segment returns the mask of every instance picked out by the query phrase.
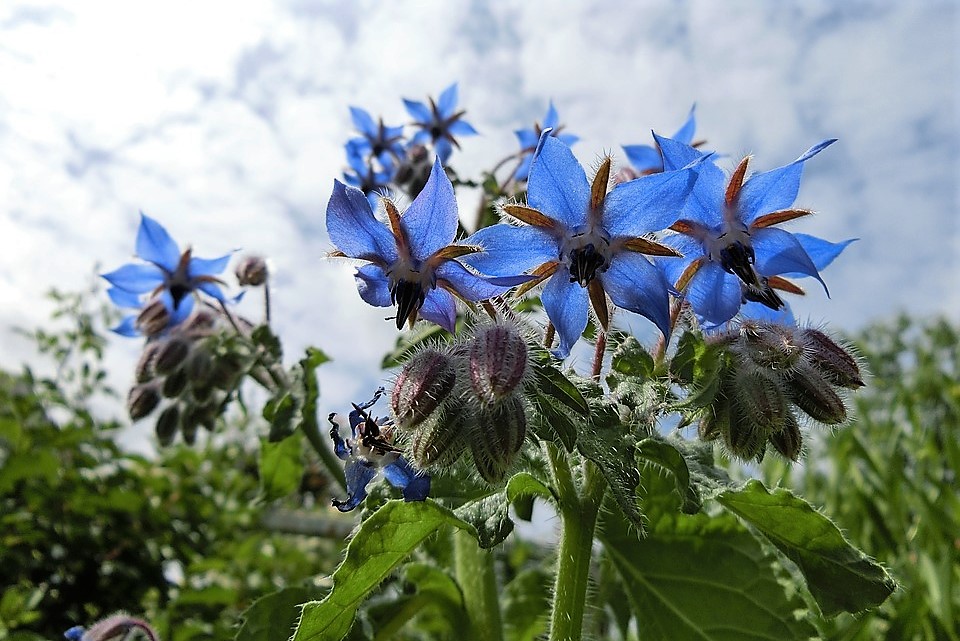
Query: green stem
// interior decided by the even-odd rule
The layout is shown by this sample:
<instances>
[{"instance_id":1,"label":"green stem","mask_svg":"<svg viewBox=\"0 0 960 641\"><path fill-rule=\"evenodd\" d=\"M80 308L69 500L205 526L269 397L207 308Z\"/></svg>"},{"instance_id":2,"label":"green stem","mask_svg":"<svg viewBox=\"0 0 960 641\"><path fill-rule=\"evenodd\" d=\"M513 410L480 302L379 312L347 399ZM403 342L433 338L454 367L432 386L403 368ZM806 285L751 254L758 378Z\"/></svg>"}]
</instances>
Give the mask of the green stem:
<instances>
[{"instance_id":1,"label":"green stem","mask_svg":"<svg viewBox=\"0 0 960 641\"><path fill-rule=\"evenodd\" d=\"M456 575L464 596L465 606L470 620L472 634L468 638L472 641L503 641L503 633L493 552L480 548L474 536L466 532L458 530L454 534L454 544Z\"/></svg>"}]
</instances>

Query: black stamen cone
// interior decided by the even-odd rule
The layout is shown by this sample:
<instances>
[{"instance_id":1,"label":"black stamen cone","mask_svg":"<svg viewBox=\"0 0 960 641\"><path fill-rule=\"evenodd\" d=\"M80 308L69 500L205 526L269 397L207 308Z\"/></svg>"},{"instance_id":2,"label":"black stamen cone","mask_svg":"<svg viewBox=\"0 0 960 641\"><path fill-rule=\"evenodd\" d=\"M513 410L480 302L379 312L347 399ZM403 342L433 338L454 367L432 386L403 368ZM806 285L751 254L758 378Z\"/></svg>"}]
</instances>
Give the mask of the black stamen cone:
<instances>
[{"instance_id":1,"label":"black stamen cone","mask_svg":"<svg viewBox=\"0 0 960 641\"><path fill-rule=\"evenodd\" d=\"M418 283L406 281L401 279L394 286L391 291L391 298L393 303L397 305L398 311L396 319L397 329L402 329L404 324L412 314L420 309L424 302L426 294L423 289Z\"/></svg>"},{"instance_id":2,"label":"black stamen cone","mask_svg":"<svg viewBox=\"0 0 960 641\"><path fill-rule=\"evenodd\" d=\"M720 255L722 268L729 273L735 274L746 284L752 286L759 286L760 284L756 274L752 267L755 260L755 256L753 248L738 241L721 250Z\"/></svg>"},{"instance_id":3,"label":"black stamen cone","mask_svg":"<svg viewBox=\"0 0 960 641\"><path fill-rule=\"evenodd\" d=\"M586 287L592 280L596 274L604 265L606 261L601 253L597 252L593 244L589 244L581 248L571 251L570 256L570 282L578 282L582 287Z\"/></svg>"},{"instance_id":4,"label":"black stamen cone","mask_svg":"<svg viewBox=\"0 0 960 641\"><path fill-rule=\"evenodd\" d=\"M783 301L772 287L769 286L767 277L758 277L760 284L756 286L747 284L743 291L743 298L747 301L759 302L771 309L776 310L781 309L784 305Z\"/></svg>"},{"instance_id":5,"label":"black stamen cone","mask_svg":"<svg viewBox=\"0 0 960 641\"><path fill-rule=\"evenodd\" d=\"M180 303L187 294L191 291L190 288L179 284L174 284L169 287L169 291L173 301L174 309L178 309Z\"/></svg>"}]
</instances>

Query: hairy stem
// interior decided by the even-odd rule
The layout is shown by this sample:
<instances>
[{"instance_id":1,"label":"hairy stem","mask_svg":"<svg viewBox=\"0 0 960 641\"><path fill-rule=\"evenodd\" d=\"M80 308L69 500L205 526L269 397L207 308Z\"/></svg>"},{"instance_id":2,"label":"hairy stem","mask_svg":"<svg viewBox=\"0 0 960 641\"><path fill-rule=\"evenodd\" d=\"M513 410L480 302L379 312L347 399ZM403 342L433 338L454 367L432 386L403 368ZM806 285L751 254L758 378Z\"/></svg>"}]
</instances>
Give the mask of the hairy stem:
<instances>
[{"instance_id":1,"label":"hairy stem","mask_svg":"<svg viewBox=\"0 0 960 641\"><path fill-rule=\"evenodd\" d=\"M454 546L456 575L463 593L466 608L470 621L471 634L467 638L471 641L503 641L503 633L493 552L480 548L474 536L466 532L458 530L454 534Z\"/></svg>"},{"instance_id":2,"label":"hairy stem","mask_svg":"<svg viewBox=\"0 0 960 641\"><path fill-rule=\"evenodd\" d=\"M602 370L603 360L606 348L606 332L602 330L599 330L597 336L594 358L592 368L592 377L598 379Z\"/></svg>"}]
</instances>

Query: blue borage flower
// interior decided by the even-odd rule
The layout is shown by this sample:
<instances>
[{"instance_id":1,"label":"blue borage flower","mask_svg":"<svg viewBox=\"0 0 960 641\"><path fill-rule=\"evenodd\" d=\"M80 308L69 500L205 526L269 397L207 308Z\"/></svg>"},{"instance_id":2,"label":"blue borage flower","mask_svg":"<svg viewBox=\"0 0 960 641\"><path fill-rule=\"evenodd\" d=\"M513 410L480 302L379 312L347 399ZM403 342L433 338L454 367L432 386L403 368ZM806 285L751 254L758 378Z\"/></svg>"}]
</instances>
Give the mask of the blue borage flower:
<instances>
[{"instance_id":1,"label":"blue borage flower","mask_svg":"<svg viewBox=\"0 0 960 641\"><path fill-rule=\"evenodd\" d=\"M562 132L564 126L560 124L558 112L551 100L542 125L536 122L533 127L515 131L523 156L520 164L514 172L514 178L519 181L524 181L528 179L533 156L541 136L544 130L550 130L550 135L557 138L570 147L580 139L577 135Z\"/></svg>"},{"instance_id":2,"label":"blue borage flower","mask_svg":"<svg viewBox=\"0 0 960 641\"><path fill-rule=\"evenodd\" d=\"M411 144L421 144L432 143L435 151L444 165L452 152L454 146L460 148L455 136L475 135L478 133L471 124L460 119L467 112L456 109L458 101L458 88L456 82L442 92L437 102L428 96L429 107L422 102L404 99L404 103L408 112L414 119L413 125L420 129L411 140Z\"/></svg>"},{"instance_id":3,"label":"blue borage flower","mask_svg":"<svg viewBox=\"0 0 960 641\"><path fill-rule=\"evenodd\" d=\"M641 145L626 145L622 147L633 169L641 175L662 172L664 168L662 156L659 148L654 146L639 144ZM695 105L693 105L686 121L670 139L692 146L696 127L695 116Z\"/></svg>"},{"instance_id":4,"label":"blue borage flower","mask_svg":"<svg viewBox=\"0 0 960 641\"><path fill-rule=\"evenodd\" d=\"M392 164L385 169L374 168L373 157L365 157L357 144L358 139L353 139L346 144L347 158L352 171L343 172L343 177L346 184L359 189L366 195L372 207L376 206L381 196L388 192L390 183L395 168Z\"/></svg>"},{"instance_id":5,"label":"blue borage flower","mask_svg":"<svg viewBox=\"0 0 960 641\"><path fill-rule=\"evenodd\" d=\"M332 426L330 432L336 455L345 462L345 473L348 497L344 502L333 498L332 503L341 512L351 511L367 497L366 487L379 470L392 486L401 490L405 501L424 501L429 494L431 479L427 473L414 469L393 444L393 423L388 419L373 419L366 411L382 397L385 391L381 386L372 399L360 405L353 404L354 410L349 413L349 427L351 436L344 440L340 435L341 427L337 413L332 413L327 417Z\"/></svg>"},{"instance_id":6,"label":"blue borage flower","mask_svg":"<svg viewBox=\"0 0 960 641\"><path fill-rule=\"evenodd\" d=\"M802 294L804 290L786 278L806 276L815 278L827 289L819 274L852 240L833 243L808 235L791 233L773 226L813 213L809 210L792 207L798 193L803 164L835 141L831 138L814 146L792 163L776 169L747 177L748 158L743 159L728 180L722 170L710 162L704 163L680 219L670 227L676 234L665 237L662 241L684 255L681 260L663 261L662 266L669 281L681 291L705 327L714 327L731 320L746 303L751 315L783 319L783 315L760 314L757 307L764 306L775 312L783 310L785 305L776 290ZM686 165L704 155L686 143L655 136L667 170Z\"/></svg>"},{"instance_id":7,"label":"blue borage flower","mask_svg":"<svg viewBox=\"0 0 960 641\"><path fill-rule=\"evenodd\" d=\"M375 218L372 208L362 192L336 181L327 209L326 223L329 236L338 250L335 254L369 262L358 269L355 276L361 298L369 304L381 307L397 305L396 325L400 330L407 321L412 325L419 315L453 333L456 320L455 296L467 301L479 301L503 294L511 287L529 281L530 276L486 277L472 273L455 259L479 250L475 247L453 243L459 223L454 189L437 158L426 185L402 216L390 200L383 199L388 221L386 225Z\"/></svg>"},{"instance_id":8,"label":"blue borage flower","mask_svg":"<svg viewBox=\"0 0 960 641\"><path fill-rule=\"evenodd\" d=\"M403 141L403 126L386 126L381 117L376 123L368 112L362 108L350 106L352 122L359 133L361 137L351 139L347 144L348 158L352 152L358 154L365 162L372 158L377 160L382 168L388 171L397 165L404 158L405 152Z\"/></svg>"},{"instance_id":9,"label":"blue borage flower","mask_svg":"<svg viewBox=\"0 0 960 641\"><path fill-rule=\"evenodd\" d=\"M669 171L620 184L608 193L611 159L604 158L592 184L566 144L544 131L539 142L528 183L528 205L503 205L503 214L527 224L522 226L499 224L482 229L463 242L482 246L483 252L464 257L465 262L484 273L496 275L531 270L536 279L520 288L521 292L546 279L547 283L540 298L561 340L556 356L565 358L586 327L588 319L588 297L603 329L609 328L607 295L616 306L639 314L653 321L665 336L670 334L668 284L662 272L643 256L680 256L675 250L645 237L674 223L696 178L693 166L680 171Z\"/></svg>"},{"instance_id":10,"label":"blue borage flower","mask_svg":"<svg viewBox=\"0 0 960 641\"><path fill-rule=\"evenodd\" d=\"M191 247L182 252L163 226L155 220L141 213L141 219L136 240L136 255L149 264L130 263L101 276L112 285L107 292L112 301L121 308L140 309L146 299L158 299L163 303L169 315L168 328L185 321L193 309L198 291L222 302L228 301L219 286L225 283L215 276L221 273L228 264L231 254L212 259L193 258ZM128 315L113 331L124 336L134 336L140 334L136 325L136 315Z\"/></svg>"}]
</instances>

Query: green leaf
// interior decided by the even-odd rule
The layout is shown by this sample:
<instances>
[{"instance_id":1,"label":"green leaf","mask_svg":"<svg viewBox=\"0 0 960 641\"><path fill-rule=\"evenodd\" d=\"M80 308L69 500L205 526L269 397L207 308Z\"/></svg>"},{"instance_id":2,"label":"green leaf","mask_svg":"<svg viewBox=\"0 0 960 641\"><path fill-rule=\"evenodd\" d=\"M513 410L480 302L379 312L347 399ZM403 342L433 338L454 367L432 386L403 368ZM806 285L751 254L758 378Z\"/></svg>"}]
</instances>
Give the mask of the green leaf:
<instances>
[{"instance_id":1,"label":"green leaf","mask_svg":"<svg viewBox=\"0 0 960 641\"><path fill-rule=\"evenodd\" d=\"M659 438L652 437L642 440L637 447L637 457L638 463L641 467L645 465L654 466L659 473L668 475L673 481L673 487L669 490L675 492L679 501L679 508L686 513L694 514L700 510L700 498L690 484L690 475L687 463L683 456L676 448ZM646 491L648 499L650 488L641 483L642 492Z\"/></svg>"},{"instance_id":2,"label":"green leaf","mask_svg":"<svg viewBox=\"0 0 960 641\"><path fill-rule=\"evenodd\" d=\"M553 500L553 493L545 484L528 472L520 472L511 477L507 483L506 488L506 495L509 502L512 503L522 496L535 496L549 500Z\"/></svg>"},{"instance_id":3,"label":"green leaf","mask_svg":"<svg viewBox=\"0 0 960 641\"><path fill-rule=\"evenodd\" d=\"M716 496L719 502L763 533L774 545L797 565L806 579L808 588L825 615L832 616L844 611L856 613L878 605L886 600L896 588L896 583L884 569L848 542L833 522L815 510L807 502L784 489L768 491L759 480L747 482L743 489L725 491Z\"/></svg>"},{"instance_id":4,"label":"green leaf","mask_svg":"<svg viewBox=\"0 0 960 641\"><path fill-rule=\"evenodd\" d=\"M269 441L280 441L289 437L296 429L294 419L298 413L298 402L291 392L281 390L278 394L269 400L264 406L262 413L263 417L270 424Z\"/></svg>"},{"instance_id":5,"label":"green leaf","mask_svg":"<svg viewBox=\"0 0 960 641\"><path fill-rule=\"evenodd\" d=\"M300 436L287 438L278 442L272 442L267 439L261 440L260 463L260 475L262 496L267 502L289 495L299 487L303 476L302 447Z\"/></svg>"},{"instance_id":6,"label":"green leaf","mask_svg":"<svg viewBox=\"0 0 960 641\"><path fill-rule=\"evenodd\" d=\"M728 515L712 518L704 514L689 516L678 514L666 515L639 541L628 524L613 513L607 513L600 528L601 538L622 580L636 617L641 638L645 641L673 641L677 639L696 641L779 641L807 640L817 632L808 621L797 616L807 616L803 601L795 594L788 596L780 583L774 556L766 553L760 542L734 518Z\"/></svg>"},{"instance_id":7,"label":"green leaf","mask_svg":"<svg viewBox=\"0 0 960 641\"><path fill-rule=\"evenodd\" d=\"M612 495L623 514L640 532L644 527L642 515L638 506L636 493L640 478L635 459L636 444L633 435L622 425L593 425L579 435L577 446L582 455L596 463L609 485Z\"/></svg>"},{"instance_id":8,"label":"green leaf","mask_svg":"<svg viewBox=\"0 0 960 641\"><path fill-rule=\"evenodd\" d=\"M411 353L415 351L423 344L443 341L448 334L440 327L432 323L419 323L412 332L401 333L396 342L394 350L384 356L381 365L381 369L388 369L402 365L407 359Z\"/></svg>"},{"instance_id":9,"label":"green leaf","mask_svg":"<svg viewBox=\"0 0 960 641\"><path fill-rule=\"evenodd\" d=\"M255 601L242 615L243 622L233 641L276 641L289 638L293 631L300 617L300 605L317 598L319 590L315 588L297 587L288 587L265 596Z\"/></svg>"},{"instance_id":10,"label":"green leaf","mask_svg":"<svg viewBox=\"0 0 960 641\"><path fill-rule=\"evenodd\" d=\"M506 638L510 641L534 641L545 636L547 631L551 593L552 575L539 568L530 568L520 572L503 588L502 607L503 620L507 633Z\"/></svg>"},{"instance_id":11,"label":"green leaf","mask_svg":"<svg viewBox=\"0 0 960 641\"><path fill-rule=\"evenodd\" d=\"M611 364L612 370L627 376L647 378L652 375L654 368L654 361L650 355L634 337L630 336L625 339L616 349L613 354Z\"/></svg>"},{"instance_id":12,"label":"green leaf","mask_svg":"<svg viewBox=\"0 0 960 641\"><path fill-rule=\"evenodd\" d=\"M457 517L449 510L430 500L422 502L406 502L394 500L390 501L364 521L347 547L345 558L332 576L333 590L321 601L314 601L304 605L300 622L292 641L336 641L343 638L349 631L359 604L418 545L428 536L443 526L450 525L476 534L474 528Z\"/></svg>"},{"instance_id":13,"label":"green leaf","mask_svg":"<svg viewBox=\"0 0 960 641\"><path fill-rule=\"evenodd\" d=\"M535 409L534 417L531 423L531 428L538 438L551 441L562 447L568 452L573 451L576 444L578 425L572 418L570 413L558 407L559 403L555 401L550 396L538 391L533 398Z\"/></svg>"},{"instance_id":14,"label":"green leaf","mask_svg":"<svg viewBox=\"0 0 960 641\"><path fill-rule=\"evenodd\" d=\"M572 411L584 417L589 416L590 408L577 386L571 381L557 368L542 360L534 360L534 369L536 381L536 390L554 399Z\"/></svg>"},{"instance_id":15,"label":"green leaf","mask_svg":"<svg viewBox=\"0 0 960 641\"><path fill-rule=\"evenodd\" d=\"M257 345L264 348L273 358L277 362L282 361L282 349L280 339L276 336L268 325L259 325L251 332L251 340Z\"/></svg>"},{"instance_id":16,"label":"green leaf","mask_svg":"<svg viewBox=\"0 0 960 641\"><path fill-rule=\"evenodd\" d=\"M676 351L670 363L670 371L674 379L680 384L687 385L693 381L694 373L694 367L697 355L698 349L702 348L704 344L701 336L695 332L687 331L679 339Z\"/></svg>"},{"instance_id":17,"label":"green leaf","mask_svg":"<svg viewBox=\"0 0 960 641\"><path fill-rule=\"evenodd\" d=\"M456 516L476 528L478 541L481 548L487 549L494 547L504 541L513 530L514 524L509 515L509 503L501 491L478 500L466 504L454 510Z\"/></svg>"}]
</instances>

